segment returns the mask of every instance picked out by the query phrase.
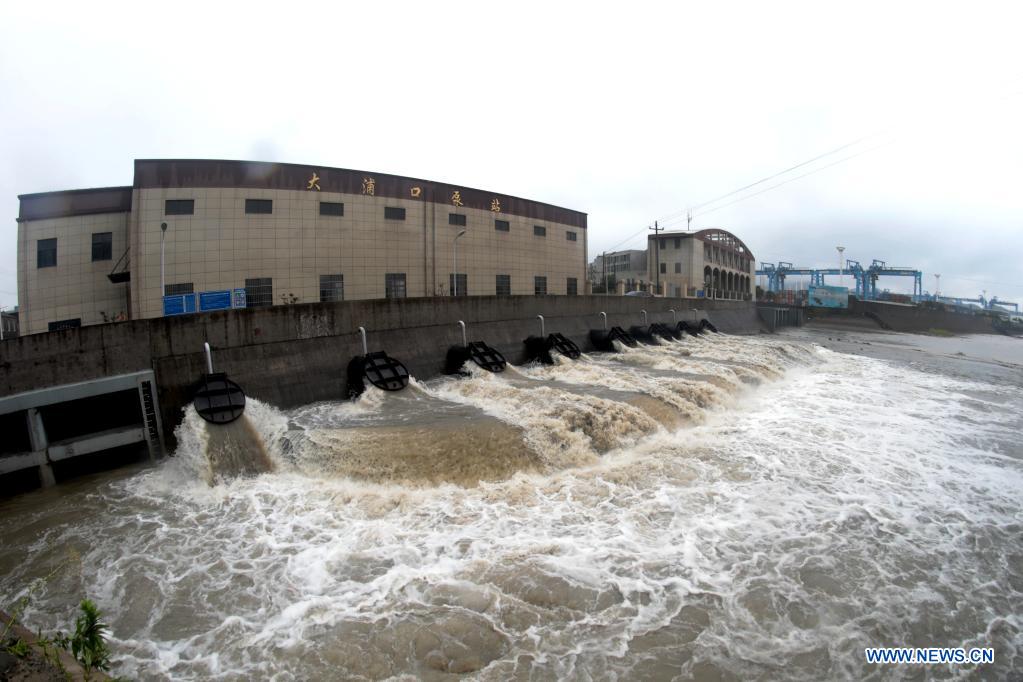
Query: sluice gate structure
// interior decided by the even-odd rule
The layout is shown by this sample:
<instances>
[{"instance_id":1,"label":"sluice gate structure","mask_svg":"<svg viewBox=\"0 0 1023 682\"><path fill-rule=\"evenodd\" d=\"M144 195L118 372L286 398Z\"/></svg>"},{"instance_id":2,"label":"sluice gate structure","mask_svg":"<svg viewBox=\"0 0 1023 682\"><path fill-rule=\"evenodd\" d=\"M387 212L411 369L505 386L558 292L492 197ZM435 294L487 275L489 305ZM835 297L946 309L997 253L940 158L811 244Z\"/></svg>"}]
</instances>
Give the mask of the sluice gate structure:
<instances>
[{"instance_id":1,"label":"sluice gate structure","mask_svg":"<svg viewBox=\"0 0 1023 682\"><path fill-rule=\"evenodd\" d=\"M154 374L150 369L133 373L52 386L0 397L0 416L4 437L0 452L0 476L35 468L42 487L56 484L55 467L73 459L128 446L144 443L152 460L162 456L164 437Z\"/></svg>"},{"instance_id":2,"label":"sluice gate structure","mask_svg":"<svg viewBox=\"0 0 1023 682\"><path fill-rule=\"evenodd\" d=\"M35 467L42 468L43 482L51 482L45 468L66 457L131 443L147 445L153 458L174 447L173 432L196 396L196 379L210 373L203 347L208 342L216 356L217 371L226 373L248 396L283 409L325 400L345 400L350 394L348 371L352 358L367 356L358 327L372 330L373 346L400 360L410 376L426 379L446 373L448 348L468 342L461 335L459 320L471 326L475 339L485 339L488 348L513 365L528 361L524 339L536 333L541 314L548 329L557 329L556 352L596 350L611 332L636 323L645 308L650 324L698 325L704 317L727 333L758 333L763 328L751 302L692 299L643 299L613 296L485 296L393 299L287 305L113 323L25 336L0 342L0 401L5 432L23 434L0 453L0 474ZM101 402L74 403L79 398L95 399L106 394L116 394L111 413L129 415L120 423L105 426L94 417L105 413ZM27 423L31 409L41 410L45 437L31 436ZM92 422L96 429L71 433L61 429L80 421ZM57 410L50 405L71 403L82 408ZM596 343L590 333L597 325L605 327ZM135 391L129 406L125 390Z\"/></svg>"}]
</instances>

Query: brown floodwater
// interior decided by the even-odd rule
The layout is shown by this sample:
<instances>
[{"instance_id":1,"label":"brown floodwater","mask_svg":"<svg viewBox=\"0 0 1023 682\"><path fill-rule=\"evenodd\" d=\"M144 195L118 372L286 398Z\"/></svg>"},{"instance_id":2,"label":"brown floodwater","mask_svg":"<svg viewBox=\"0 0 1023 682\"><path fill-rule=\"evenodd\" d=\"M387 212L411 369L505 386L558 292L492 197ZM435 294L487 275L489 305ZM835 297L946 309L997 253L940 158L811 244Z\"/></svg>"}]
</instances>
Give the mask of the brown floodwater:
<instances>
[{"instance_id":1,"label":"brown floodwater","mask_svg":"<svg viewBox=\"0 0 1023 682\"><path fill-rule=\"evenodd\" d=\"M95 475L0 501L0 599L6 607L27 596L23 619L33 630L73 630L74 605L85 596L97 602L109 624L115 674L142 680L355 679L630 679L762 680L1011 678L1023 674L1023 438L1023 342L1005 337L936 338L860 331L803 329L759 338L716 335L488 374L418 381L400 394L370 391L355 402L314 404L285 412L252 400L243 419L227 429L210 426L186 409L174 458ZM863 649L875 646L994 647L995 664L984 667L884 668L865 662Z\"/></svg>"}]
</instances>

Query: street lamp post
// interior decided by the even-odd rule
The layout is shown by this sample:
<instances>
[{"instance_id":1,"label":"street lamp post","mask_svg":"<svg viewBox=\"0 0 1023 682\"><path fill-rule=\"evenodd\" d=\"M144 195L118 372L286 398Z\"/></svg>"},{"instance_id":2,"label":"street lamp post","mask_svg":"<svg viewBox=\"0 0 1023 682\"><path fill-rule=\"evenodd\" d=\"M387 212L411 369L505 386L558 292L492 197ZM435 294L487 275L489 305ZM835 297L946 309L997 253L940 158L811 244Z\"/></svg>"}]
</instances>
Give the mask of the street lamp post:
<instances>
[{"instance_id":1,"label":"street lamp post","mask_svg":"<svg viewBox=\"0 0 1023 682\"><path fill-rule=\"evenodd\" d=\"M836 246L839 256L839 266L840 274L839 285L844 287L844 268L843 253L846 247L842 246Z\"/></svg>"},{"instance_id":2,"label":"street lamp post","mask_svg":"<svg viewBox=\"0 0 1023 682\"><path fill-rule=\"evenodd\" d=\"M452 286L452 296L456 298L458 294L457 265L457 240L466 234L466 230L461 230L455 237L453 243L453 263Z\"/></svg>"},{"instance_id":3,"label":"street lamp post","mask_svg":"<svg viewBox=\"0 0 1023 682\"><path fill-rule=\"evenodd\" d=\"M939 291L940 277L941 275L936 273L934 276L936 281L935 288L935 300L937 300L939 295Z\"/></svg>"}]
</instances>

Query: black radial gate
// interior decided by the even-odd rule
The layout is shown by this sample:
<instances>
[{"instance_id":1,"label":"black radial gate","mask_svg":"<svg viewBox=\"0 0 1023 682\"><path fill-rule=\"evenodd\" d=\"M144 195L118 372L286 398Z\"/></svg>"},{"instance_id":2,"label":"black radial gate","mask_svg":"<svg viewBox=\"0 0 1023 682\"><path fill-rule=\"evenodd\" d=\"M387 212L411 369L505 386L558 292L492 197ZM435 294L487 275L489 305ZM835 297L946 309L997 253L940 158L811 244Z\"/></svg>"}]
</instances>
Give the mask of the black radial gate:
<instances>
[{"instance_id":1,"label":"black radial gate","mask_svg":"<svg viewBox=\"0 0 1023 682\"><path fill-rule=\"evenodd\" d=\"M198 414L206 421L217 424L226 424L239 418L244 411L246 401L244 392L238 385L228 379L224 373L204 374L193 400L193 404Z\"/></svg>"},{"instance_id":2,"label":"black radial gate","mask_svg":"<svg viewBox=\"0 0 1023 682\"><path fill-rule=\"evenodd\" d=\"M552 348L556 350L561 354L573 360L579 359L581 355L581 351L575 343L560 333L551 333L548 338Z\"/></svg>"},{"instance_id":3,"label":"black radial gate","mask_svg":"<svg viewBox=\"0 0 1023 682\"><path fill-rule=\"evenodd\" d=\"M363 359L362 367L365 378L373 385L385 391L398 391L406 387L409 381L409 373L406 367L398 360L389 356L383 350L366 354Z\"/></svg>"},{"instance_id":4,"label":"black radial gate","mask_svg":"<svg viewBox=\"0 0 1023 682\"><path fill-rule=\"evenodd\" d=\"M506 360L500 352L481 341L470 342L467 347L470 357L476 365L490 372L498 373L503 372L507 364Z\"/></svg>"}]
</instances>

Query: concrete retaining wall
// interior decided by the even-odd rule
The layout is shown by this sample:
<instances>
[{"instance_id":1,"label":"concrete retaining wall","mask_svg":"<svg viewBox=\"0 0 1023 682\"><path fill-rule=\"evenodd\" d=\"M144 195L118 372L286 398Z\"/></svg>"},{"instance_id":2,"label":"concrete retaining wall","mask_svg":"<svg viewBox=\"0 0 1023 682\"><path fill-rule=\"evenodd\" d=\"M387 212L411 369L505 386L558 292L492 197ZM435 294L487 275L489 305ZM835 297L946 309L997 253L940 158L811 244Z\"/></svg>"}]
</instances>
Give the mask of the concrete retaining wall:
<instances>
[{"instance_id":1,"label":"concrete retaining wall","mask_svg":"<svg viewBox=\"0 0 1023 682\"><path fill-rule=\"evenodd\" d=\"M982 333L996 333L991 315L979 310L974 314L929 307L873 301L862 301L851 299L848 311L836 310L814 309L812 313L814 317L824 319L830 316L866 317L874 321L879 327L900 332L926 332L932 330L941 330L957 334Z\"/></svg>"},{"instance_id":2,"label":"concrete retaining wall","mask_svg":"<svg viewBox=\"0 0 1023 682\"><path fill-rule=\"evenodd\" d=\"M642 323L641 309L649 311L649 322L671 322L670 307L678 310L678 320L707 318L723 332L756 334L761 329L753 303L745 302L602 296L516 296L512 297L418 298L293 305L124 322L22 337L0 344L0 395L152 368L155 372L166 435L172 432L191 397L191 386L204 373L203 343L208 341L214 350L215 370L225 372L251 396L283 408L346 397L345 370L350 358L363 353L357 327L367 327L370 351L383 350L402 361L416 378L428 378L442 372L447 348L461 342L458 319L467 322L469 341L482 340L501 351L511 363L523 362L523 339L539 333L538 314L544 314L547 332L562 332L585 350L590 348L588 332L601 327L600 310L608 313L608 325L626 327Z\"/></svg>"}]
</instances>

